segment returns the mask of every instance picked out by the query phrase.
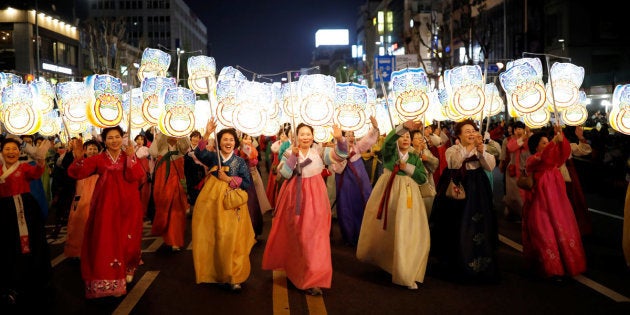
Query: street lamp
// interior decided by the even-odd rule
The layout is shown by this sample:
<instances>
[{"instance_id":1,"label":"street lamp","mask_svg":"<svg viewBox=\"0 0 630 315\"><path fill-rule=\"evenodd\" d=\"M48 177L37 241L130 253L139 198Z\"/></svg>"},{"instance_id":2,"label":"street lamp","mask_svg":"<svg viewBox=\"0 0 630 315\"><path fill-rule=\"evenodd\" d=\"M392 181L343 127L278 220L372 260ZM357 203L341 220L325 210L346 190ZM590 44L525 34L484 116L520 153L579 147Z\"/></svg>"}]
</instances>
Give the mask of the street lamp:
<instances>
[{"instance_id":1,"label":"street lamp","mask_svg":"<svg viewBox=\"0 0 630 315\"><path fill-rule=\"evenodd\" d=\"M562 53L564 56L565 46L565 40L562 38L561 38L557 40L559 41L557 42L561 43Z\"/></svg>"}]
</instances>

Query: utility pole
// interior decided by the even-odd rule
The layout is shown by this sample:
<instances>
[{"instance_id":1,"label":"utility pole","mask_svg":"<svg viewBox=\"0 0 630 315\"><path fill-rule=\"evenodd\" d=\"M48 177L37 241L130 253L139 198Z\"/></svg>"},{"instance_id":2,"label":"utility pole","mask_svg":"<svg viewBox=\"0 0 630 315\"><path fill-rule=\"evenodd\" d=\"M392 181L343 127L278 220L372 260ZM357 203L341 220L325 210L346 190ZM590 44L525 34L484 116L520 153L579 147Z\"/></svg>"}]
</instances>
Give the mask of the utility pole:
<instances>
[{"instance_id":1,"label":"utility pole","mask_svg":"<svg viewBox=\"0 0 630 315\"><path fill-rule=\"evenodd\" d=\"M35 0L35 22L36 40L35 38L36 46L36 76L35 78L36 82L39 78L40 74L40 43L39 32L38 17L39 13L38 6L38 0Z\"/></svg>"}]
</instances>

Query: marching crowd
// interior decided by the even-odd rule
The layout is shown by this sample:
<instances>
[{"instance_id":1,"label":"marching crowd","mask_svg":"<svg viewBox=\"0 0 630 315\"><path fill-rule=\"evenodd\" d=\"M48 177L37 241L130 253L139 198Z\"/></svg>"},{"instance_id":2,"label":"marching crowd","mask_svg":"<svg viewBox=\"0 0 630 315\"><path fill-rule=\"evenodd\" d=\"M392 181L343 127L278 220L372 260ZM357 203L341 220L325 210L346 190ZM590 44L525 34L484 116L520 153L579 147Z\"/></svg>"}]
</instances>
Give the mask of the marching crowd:
<instances>
[{"instance_id":1,"label":"marching crowd","mask_svg":"<svg viewBox=\"0 0 630 315\"><path fill-rule=\"evenodd\" d=\"M55 225L53 239L67 225L64 256L79 260L87 299L124 295L137 267L142 264L141 249L143 221L151 220L151 231L174 251L182 250L187 221L191 219L193 261L197 283L217 283L237 292L251 273L250 252L263 230L263 215L270 210L273 218L262 261L262 270L285 270L288 279L299 289L310 295L320 295L333 284L330 236L332 222L338 223L344 243L355 248L357 260L376 265L391 275L393 283L414 290L423 282L429 265L437 276L464 283L496 283L499 279L497 212L522 225L524 261L534 275L558 281L585 272L587 265L581 236L592 233L584 195L571 157L592 154L581 127L550 127L533 132L520 121L506 126L498 124L483 136L474 120L428 126L411 120L397 126L387 134L380 133L376 119L371 117L371 130L360 138L333 125L332 142L315 143L313 127L303 124L293 127L285 123L274 137L252 137L229 128L216 132L216 122L211 118L203 135L196 130L183 139L167 136L154 129L142 132L132 142L119 126L104 129L90 140L71 138L64 149L41 137L8 135L1 141L0 202L0 250L8 255L0 261L0 293L2 305L28 303L44 295L50 287L52 271L45 227L50 213ZM493 171L497 166L504 175L504 210L496 212L493 203ZM267 181L263 184L260 169L268 171Z\"/></svg>"}]
</instances>

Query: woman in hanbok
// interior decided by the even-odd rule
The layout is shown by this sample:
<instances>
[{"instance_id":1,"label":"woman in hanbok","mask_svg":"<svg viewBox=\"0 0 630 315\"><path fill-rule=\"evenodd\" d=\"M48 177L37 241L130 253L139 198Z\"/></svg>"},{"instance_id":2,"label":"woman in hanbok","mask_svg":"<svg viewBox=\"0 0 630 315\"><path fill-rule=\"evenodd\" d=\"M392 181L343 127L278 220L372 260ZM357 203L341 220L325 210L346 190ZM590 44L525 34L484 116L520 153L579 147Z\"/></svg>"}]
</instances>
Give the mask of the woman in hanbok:
<instances>
[{"instance_id":1,"label":"woman in hanbok","mask_svg":"<svg viewBox=\"0 0 630 315\"><path fill-rule=\"evenodd\" d=\"M592 152L592 148L583 135L583 126L565 126L565 137L570 143L571 149L571 153L564 165L560 167L561 172L565 181L567 193L569 199L577 221L581 237L592 235L592 223L588 208L574 160L574 157L587 158Z\"/></svg>"},{"instance_id":2,"label":"woman in hanbok","mask_svg":"<svg viewBox=\"0 0 630 315\"><path fill-rule=\"evenodd\" d=\"M532 155L527 160L526 172L533 176L535 183L530 194L526 197L523 209L522 231L523 235L523 253L527 266L543 277L560 280L565 276L573 276L583 273L586 269L586 260L579 230L570 202L567 197L564 179L558 167L566 161L571 151L569 143L564 137L560 126L554 126L554 136L550 142L544 133L537 133L529 138L528 145Z\"/></svg>"},{"instance_id":3,"label":"woman in hanbok","mask_svg":"<svg viewBox=\"0 0 630 315\"><path fill-rule=\"evenodd\" d=\"M70 210L67 228L67 237L64 248L64 255L69 258L79 258L81 253L85 227L89 215L90 205L96 183L99 177L98 173L77 181L75 195L73 204ZM100 144L94 140L89 140L83 144L86 159L100 153Z\"/></svg>"},{"instance_id":4,"label":"woman in hanbok","mask_svg":"<svg viewBox=\"0 0 630 315\"><path fill-rule=\"evenodd\" d=\"M379 131L377 122L374 117L370 117L372 126L368 134L356 142L353 131L349 131L345 132L345 136L348 147L348 158L340 163L334 163L331 168L335 174L336 192L336 199L337 221L339 225L344 242L349 245L356 246L361 228L365 206L372 191L372 187L363 161L360 156L375 144L379 136Z\"/></svg>"},{"instance_id":5,"label":"woman in hanbok","mask_svg":"<svg viewBox=\"0 0 630 315\"><path fill-rule=\"evenodd\" d=\"M151 185L152 177L150 168L151 158L147 145L147 141L144 135L138 134L134 139L135 144L134 146L135 154L140 164L145 172L146 176L140 181L139 186L140 193L144 216L146 217L151 197L151 193L152 189Z\"/></svg>"},{"instance_id":6,"label":"woman in hanbok","mask_svg":"<svg viewBox=\"0 0 630 315\"><path fill-rule=\"evenodd\" d=\"M241 291L241 284L247 280L251 271L251 265L249 256L252 248L256 241L254 232L246 203L239 207L232 209L226 209L223 201L229 190L240 188L246 191L252 184L249 168L246 161L236 155L234 151L238 146L238 138L235 129L224 129L217 133L218 151L203 151L198 157L209 169L209 173L197 199L194 209L192 220L192 243L193 259L197 283L213 283L226 284L234 291ZM216 123L213 118L206 126L206 138L216 129Z\"/></svg>"},{"instance_id":7,"label":"woman in hanbok","mask_svg":"<svg viewBox=\"0 0 630 315\"><path fill-rule=\"evenodd\" d=\"M433 205L433 201L435 197L435 184L433 176L434 172L439 168L439 160L428 148L428 139L425 138L422 131L413 131L411 134L411 142L412 148L410 148L410 152L412 152L419 156L427 173L427 179L426 183L419 185L429 185L433 192L433 195L429 195L421 194L425 205L425 209L427 213L427 217L430 217L430 213ZM421 192L422 194L422 187Z\"/></svg>"},{"instance_id":8,"label":"woman in hanbok","mask_svg":"<svg viewBox=\"0 0 630 315\"><path fill-rule=\"evenodd\" d=\"M281 156L282 160L278 171L286 180L280 189L270 232L263 257L262 268L266 270L285 270L287 277L298 289L303 290L312 295L322 295L322 288L330 288L332 280L332 266L330 242L331 212L326 186L321 173L326 165L344 160L347 156L347 146L338 125L333 125L333 136L336 141L335 147L323 147L314 144L313 127L301 123L296 129L297 142Z\"/></svg>"},{"instance_id":9,"label":"woman in hanbok","mask_svg":"<svg viewBox=\"0 0 630 315\"><path fill-rule=\"evenodd\" d=\"M184 244L184 236L186 225L186 212L189 207L185 187L184 161L183 157L188 151L190 147L190 142L188 138L184 137L179 139L164 135L160 132L156 132L155 139L149 150L152 157L156 159L156 165L154 170L153 183L153 198L155 205L155 214L152 225L152 235L162 236L165 244L171 247L172 251L179 251Z\"/></svg>"},{"instance_id":10,"label":"woman in hanbok","mask_svg":"<svg viewBox=\"0 0 630 315\"><path fill-rule=\"evenodd\" d=\"M133 145L129 145L123 150L123 132L120 126L103 128L102 135L105 145L105 151L89 158L85 158L81 141L75 141L73 150L74 160L68 170L68 175L77 180L86 178L95 174L99 175L94 191L85 230L81 253L81 272L86 288L86 298L99 298L109 296L120 296L126 293L126 284L133 281L133 276L140 261L143 223L143 213L138 186L139 181L146 175L135 156Z\"/></svg>"},{"instance_id":11,"label":"woman in hanbok","mask_svg":"<svg viewBox=\"0 0 630 315\"><path fill-rule=\"evenodd\" d=\"M284 151L290 144L288 125L284 125L281 130L280 130L276 141L271 144L270 147L272 157L271 170L268 175L268 180L266 190L266 194L271 206L275 209L276 199L280 188L281 182L281 178L278 178L278 166L281 160L280 150Z\"/></svg>"},{"instance_id":12,"label":"woman in hanbok","mask_svg":"<svg viewBox=\"0 0 630 315\"><path fill-rule=\"evenodd\" d=\"M0 164L0 248L2 255L0 262L0 309L11 310L12 307L16 312L33 306L46 298L46 290L50 280L52 270L42 214L38 203L30 192L30 182L40 178L44 170L44 159L46 152L50 146L50 142L44 141L35 151L35 165L19 162L20 142L13 138L3 139L0 148L2 157Z\"/></svg>"},{"instance_id":13,"label":"woman in hanbok","mask_svg":"<svg viewBox=\"0 0 630 315\"><path fill-rule=\"evenodd\" d=\"M188 203L190 207L190 211L188 211L188 216L194 209L194 205L201 189L203 185L203 179L205 178L207 171L207 167L196 158L200 153L202 151L206 150L207 140L202 138L201 132L194 130L189 136L191 145L188 151L184 156L184 170L186 181L186 190Z\"/></svg>"},{"instance_id":14,"label":"woman in hanbok","mask_svg":"<svg viewBox=\"0 0 630 315\"><path fill-rule=\"evenodd\" d=\"M250 172L252 180L252 185L247 190L249 198L247 203L250 216L256 236L262 235L263 230L263 214L272 209L271 206L267 198L260 174L257 167L258 163L258 152L256 148L253 144L253 138L249 135L243 133L241 144L239 151L239 156L247 162Z\"/></svg>"},{"instance_id":15,"label":"woman in hanbok","mask_svg":"<svg viewBox=\"0 0 630 315\"><path fill-rule=\"evenodd\" d=\"M37 181L30 181L30 191L37 201L40 207L44 221L48 216L49 210L48 199L46 198L46 194L43 182L41 180ZM23 135L19 138L23 141L22 144L22 150L20 158L20 161L29 163L32 165L36 164L35 158L35 154L37 150L36 144L32 135Z\"/></svg>"},{"instance_id":16,"label":"woman in hanbok","mask_svg":"<svg viewBox=\"0 0 630 315\"><path fill-rule=\"evenodd\" d=\"M516 183L518 179L525 169L525 162L530 153L527 144L529 134L529 130L522 121L516 121L513 125L513 137L510 137L506 144L506 151L509 156L507 159L509 161L506 168L505 187L505 195L503 200L507 210L506 216L510 219L516 221L521 221L523 204L525 196L527 192L519 188Z\"/></svg>"},{"instance_id":17,"label":"woman in hanbok","mask_svg":"<svg viewBox=\"0 0 630 315\"><path fill-rule=\"evenodd\" d=\"M427 182L427 174L420 157L414 153L410 153L411 143L410 131L417 130L422 124L412 121L408 121L391 131L386 137L383 147L384 172L377 182L366 206L356 252L357 258L362 261L374 264L391 274L393 283L413 289L418 289L417 282L423 283L428 260L430 245L430 236L427 213L418 185Z\"/></svg>"},{"instance_id":18,"label":"woman in hanbok","mask_svg":"<svg viewBox=\"0 0 630 315\"><path fill-rule=\"evenodd\" d=\"M471 120L465 120L456 124L455 132L460 142L448 148L446 152L447 168L443 173L437 185L437 192L430 218L432 226L431 233L432 254L437 260L437 271L444 277L463 282L497 282L499 278L496 255L496 250L498 243L498 233L497 220L493 208L493 196L489 178L485 171L492 171L496 165L496 160L490 153L486 152L482 137L476 124ZM462 200L448 198L445 193L451 181L462 184L466 197Z\"/></svg>"}]
</instances>

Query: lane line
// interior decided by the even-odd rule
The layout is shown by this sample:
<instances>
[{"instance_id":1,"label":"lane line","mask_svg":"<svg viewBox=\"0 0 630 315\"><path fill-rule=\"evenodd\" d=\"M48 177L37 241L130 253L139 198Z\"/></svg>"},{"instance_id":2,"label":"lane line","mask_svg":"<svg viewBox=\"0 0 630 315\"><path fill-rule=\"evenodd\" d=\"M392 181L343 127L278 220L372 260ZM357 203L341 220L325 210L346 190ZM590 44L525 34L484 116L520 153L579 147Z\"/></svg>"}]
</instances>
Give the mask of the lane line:
<instances>
[{"instance_id":1,"label":"lane line","mask_svg":"<svg viewBox=\"0 0 630 315\"><path fill-rule=\"evenodd\" d=\"M630 302L630 298L627 297L613 290L608 288L597 282L589 278L582 275L577 275L572 278L577 281L599 293L617 302ZM500 234L499 235L499 240L505 244L515 249L520 252L522 252L523 248L521 244L519 244L512 240Z\"/></svg>"},{"instance_id":2,"label":"lane line","mask_svg":"<svg viewBox=\"0 0 630 315\"><path fill-rule=\"evenodd\" d=\"M287 284L285 271L279 270L273 270L273 277L273 314L275 315L290 314L290 310L289 305Z\"/></svg>"},{"instance_id":3,"label":"lane line","mask_svg":"<svg viewBox=\"0 0 630 315\"><path fill-rule=\"evenodd\" d=\"M310 295L306 294L306 299L308 307L309 313L311 315L326 315L327 313L324 302L323 295L315 296Z\"/></svg>"},{"instance_id":4,"label":"lane line","mask_svg":"<svg viewBox=\"0 0 630 315\"><path fill-rule=\"evenodd\" d=\"M576 279L575 280L607 296L617 302L630 302L630 298L624 296L598 283L589 278L582 275L578 275L572 278Z\"/></svg>"},{"instance_id":5,"label":"lane line","mask_svg":"<svg viewBox=\"0 0 630 315\"><path fill-rule=\"evenodd\" d=\"M139 301L148 288L156 278L160 271L146 271L143 276L114 311L112 314L115 315L130 314L135 306Z\"/></svg>"},{"instance_id":6,"label":"lane line","mask_svg":"<svg viewBox=\"0 0 630 315\"><path fill-rule=\"evenodd\" d=\"M625 219L622 217L617 215L611 214L607 212L596 210L597 209L588 208L588 211L592 212L606 216L618 219L623 221Z\"/></svg>"},{"instance_id":7,"label":"lane line","mask_svg":"<svg viewBox=\"0 0 630 315\"><path fill-rule=\"evenodd\" d=\"M61 254L55 258L52 261L51 259L51 264L53 268L57 266L59 264L66 259L66 256L63 254Z\"/></svg>"},{"instance_id":8,"label":"lane line","mask_svg":"<svg viewBox=\"0 0 630 315\"><path fill-rule=\"evenodd\" d=\"M163 244L163 238L159 237L155 239L152 244L145 249L142 250L142 253L153 252L154 252L161 247L160 246Z\"/></svg>"}]
</instances>

